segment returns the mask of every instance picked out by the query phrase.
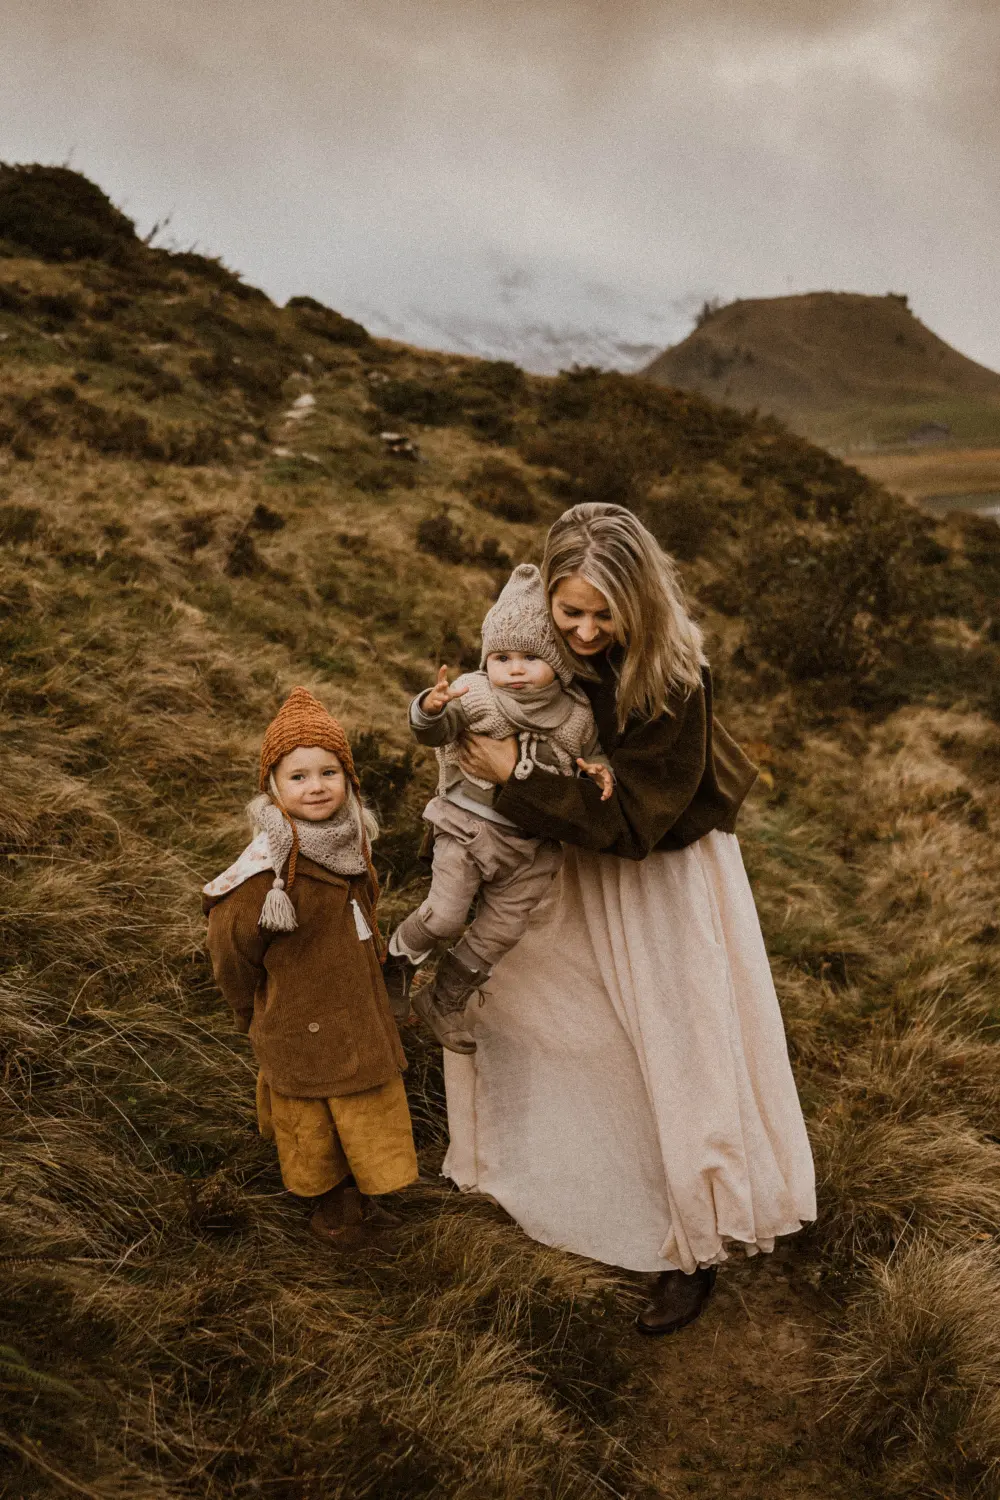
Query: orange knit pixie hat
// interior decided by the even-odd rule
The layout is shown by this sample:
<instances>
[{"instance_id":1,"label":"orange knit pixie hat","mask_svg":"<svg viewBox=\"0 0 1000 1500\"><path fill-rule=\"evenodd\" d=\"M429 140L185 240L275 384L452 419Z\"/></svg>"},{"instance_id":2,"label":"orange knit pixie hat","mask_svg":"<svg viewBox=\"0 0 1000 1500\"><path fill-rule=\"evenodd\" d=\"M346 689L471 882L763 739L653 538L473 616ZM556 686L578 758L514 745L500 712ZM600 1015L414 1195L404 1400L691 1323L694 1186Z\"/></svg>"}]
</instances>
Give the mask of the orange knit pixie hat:
<instances>
[{"instance_id":1,"label":"orange knit pixie hat","mask_svg":"<svg viewBox=\"0 0 1000 1500\"><path fill-rule=\"evenodd\" d=\"M328 750L337 756L356 794L360 799L360 788L349 743L341 725L306 688L297 685L292 691L265 733L260 759L260 791L267 791L270 774L284 756L301 747L318 747Z\"/></svg>"},{"instance_id":2,"label":"orange knit pixie hat","mask_svg":"<svg viewBox=\"0 0 1000 1500\"><path fill-rule=\"evenodd\" d=\"M301 747L319 747L336 754L361 809L361 789L350 746L342 726L305 687L297 686L292 691L265 732L260 758L259 784L262 791L270 791L270 775L284 756ZM373 909L378 900L379 884L373 864L367 835L362 830L362 848L371 883ZM298 843L293 820L289 818L293 831L293 848L289 863L288 886L294 882Z\"/></svg>"}]
</instances>

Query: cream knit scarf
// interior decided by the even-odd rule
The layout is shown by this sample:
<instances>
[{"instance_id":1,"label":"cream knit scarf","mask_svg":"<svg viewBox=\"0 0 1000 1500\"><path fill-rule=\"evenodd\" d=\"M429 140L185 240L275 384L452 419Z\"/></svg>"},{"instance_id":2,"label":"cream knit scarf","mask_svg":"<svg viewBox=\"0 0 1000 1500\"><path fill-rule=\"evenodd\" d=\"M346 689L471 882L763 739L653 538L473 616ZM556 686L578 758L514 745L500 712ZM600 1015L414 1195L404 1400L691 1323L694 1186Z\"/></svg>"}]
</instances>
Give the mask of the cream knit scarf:
<instances>
[{"instance_id":1,"label":"cream knit scarf","mask_svg":"<svg viewBox=\"0 0 1000 1500\"><path fill-rule=\"evenodd\" d=\"M265 898L259 923L263 930L288 933L297 929L297 918L282 874L290 860L296 840L300 854L334 874L349 877L368 873L357 815L351 796L333 817L318 824L286 816L268 794L261 794L250 802L246 811L256 836L232 866L203 888L207 895L217 897L225 894L264 869L274 870L275 879ZM358 906L354 901L354 915L359 938L364 939L372 935Z\"/></svg>"}]
</instances>

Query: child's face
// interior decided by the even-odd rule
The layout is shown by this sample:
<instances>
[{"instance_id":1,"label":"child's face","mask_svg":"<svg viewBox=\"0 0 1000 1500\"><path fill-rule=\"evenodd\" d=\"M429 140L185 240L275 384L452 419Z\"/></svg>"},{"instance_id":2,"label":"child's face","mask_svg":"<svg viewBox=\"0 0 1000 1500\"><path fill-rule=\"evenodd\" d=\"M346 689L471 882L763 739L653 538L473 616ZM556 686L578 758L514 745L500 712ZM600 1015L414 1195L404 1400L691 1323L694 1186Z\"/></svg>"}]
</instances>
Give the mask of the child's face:
<instances>
[{"instance_id":1,"label":"child's face","mask_svg":"<svg viewBox=\"0 0 1000 1500\"><path fill-rule=\"evenodd\" d=\"M555 680L555 672L549 664L536 655L514 651L492 652L486 658L486 670L490 683L495 687L514 691L525 688L535 688L547 686Z\"/></svg>"},{"instance_id":2,"label":"child's face","mask_svg":"<svg viewBox=\"0 0 1000 1500\"><path fill-rule=\"evenodd\" d=\"M274 781L282 804L291 816L307 821L320 822L330 818L343 806L347 795L347 780L342 766L336 755L320 747L298 747L280 760L273 770Z\"/></svg>"}]
</instances>

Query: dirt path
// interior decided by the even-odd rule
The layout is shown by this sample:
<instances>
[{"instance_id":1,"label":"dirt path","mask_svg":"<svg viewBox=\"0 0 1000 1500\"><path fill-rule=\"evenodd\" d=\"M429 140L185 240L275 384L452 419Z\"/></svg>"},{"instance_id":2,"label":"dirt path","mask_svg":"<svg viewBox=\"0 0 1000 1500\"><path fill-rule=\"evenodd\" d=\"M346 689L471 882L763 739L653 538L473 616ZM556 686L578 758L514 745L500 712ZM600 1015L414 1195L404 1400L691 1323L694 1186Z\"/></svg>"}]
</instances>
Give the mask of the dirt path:
<instances>
[{"instance_id":1,"label":"dirt path","mask_svg":"<svg viewBox=\"0 0 1000 1500\"><path fill-rule=\"evenodd\" d=\"M825 1301L810 1283L811 1262L791 1245L750 1263L734 1260L721 1271L713 1301L697 1324L668 1339L649 1341L641 1354L643 1372L662 1395L663 1427L656 1433L649 1459L666 1496L725 1496L732 1500L866 1500L873 1492L861 1477L845 1468L838 1457L832 1424L821 1424L822 1396L816 1384L817 1358L826 1331Z\"/></svg>"}]
</instances>

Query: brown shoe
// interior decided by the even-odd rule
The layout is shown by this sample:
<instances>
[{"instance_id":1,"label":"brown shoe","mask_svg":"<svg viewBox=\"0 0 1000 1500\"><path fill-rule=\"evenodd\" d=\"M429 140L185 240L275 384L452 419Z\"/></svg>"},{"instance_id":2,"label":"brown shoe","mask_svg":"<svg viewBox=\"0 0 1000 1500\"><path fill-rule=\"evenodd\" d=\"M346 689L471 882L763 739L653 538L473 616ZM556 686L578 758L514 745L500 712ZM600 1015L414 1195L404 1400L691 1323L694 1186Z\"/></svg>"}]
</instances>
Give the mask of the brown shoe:
<instances>
[{"instance_id":1,"label":"brown shoe","mask_svg":"<svg viewBox=\"0 0 1000 1500\"><path fill-rule=\"evenodd\" d=\"M410 1013L410 991L413 980L420 966L412 961L407 955L387 953L383 966L383 978L393 1015L397 1022L405 1021Z\"/></svg>"},{"instance_id":2,"label":"brown shoe","mask_svg":"<svg viewBox=\"0 0 1000 1500\"><path fill-rule=\"evenodd\" d=\"M469 997L485 983L489 976L489 970L470 967L463 962L453 950L449 950L440 961L433 986L417 992L413 997L412 1006L444 1047L463 1055L475 1053L476 1045L464 1021L464 1014Z\"/></svg>"},{"instance_id":3,"label":"brown shoe","mask_svg":"<svg viewBox=\"0 0 1000 1500\"><path fill-rule=\"evenodd\" d=\"M661 1336L674 1333L697 1319L711 1296L715 1285L717 1269L713 1266L687 1274L677 1270L660 1273L654 1282L652 1298L635 1319L638 1332L648 1336Z\"/></svg>"},{"instance_id":4,"label":"brown shoe","mask_svg":"<svg viewBox=\"0 0 1000 1500\"><path fill-rule=\"evenodd\" d=\"M321 1197L310 1219L310 1231L328 1245L340 1249L352 1249L373 1242L382 1233L399 1227L403 1221L375 1199L362 1194L352 1180L340 1184Z\"/></svg>"},{"instance_id":5,"label":"brown shoe","mask_svg":"<svg viewBox=\"0 0 1000 1500\"><path fill-rule=\"evenodd\" d=\"M362 1195L351 1179L339 1184L322 1196L310 1218L310 1231L328 1244L344 1248L354 1247L364 1242L365 1236L363 1221Z\"/></svg>"}]
</instances>

